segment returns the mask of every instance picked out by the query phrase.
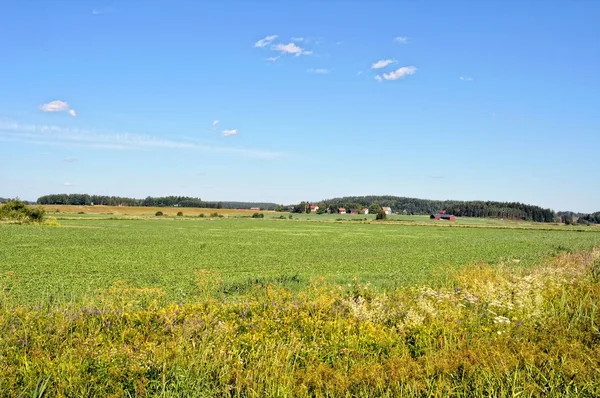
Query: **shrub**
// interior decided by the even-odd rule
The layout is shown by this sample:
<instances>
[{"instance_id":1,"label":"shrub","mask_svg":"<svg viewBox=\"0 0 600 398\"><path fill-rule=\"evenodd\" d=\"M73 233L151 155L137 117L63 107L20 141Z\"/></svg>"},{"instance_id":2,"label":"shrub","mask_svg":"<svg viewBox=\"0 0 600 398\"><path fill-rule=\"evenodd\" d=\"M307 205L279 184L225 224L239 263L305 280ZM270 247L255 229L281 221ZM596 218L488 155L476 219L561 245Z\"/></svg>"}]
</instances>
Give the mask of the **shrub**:
<instances>
[{"instance_id":1,"label":"shrub","mask_svg":"<svg viewBox=\"0 0 600 398\"><path fill-rule=\"evenodd\" d=\"M0 220L6 220L21 223L26 223L33 222L40 223L44 221L45 211L44 209L38 206L33 208L18 200L12 200L0 207Z\"/></svg>"},{"instance_id":2,"label":"shrub","mask_svg":"<svg viewBox=\"0 0 600 398\"><path fill-rule=\"evenodd\" d=\"M179 211L177 214L177 216L183 216L183 212Z\"/></svg>"},{"instance_id":3,"label":"shrub","mask_svg":"<svg viewBox=\"0 0 600 398\"><path fill-rule=\"evenodd\" d=\"M381 209L377 212L376 219L377 220L383 220L387 219L387 215L383 209Z\"/></svg>"},{"instance_id":4,"label":"shrub","mask_svg":"<svg viewBox=\"0 0 600 398\"><path fill-rule=\"evenodd\" d=\"M79 214L85 214L85 212L81 211L79 212L77 213Z\"/></svg>"},{"instance_id":5,"label":"shrub","mask_svg":"<svg viewBox=\"0 0 600 398\"><path fill-rule=\"evenodd\" d=\"M262 213L255 212L252 216L252 218L264 218L264 214Z\"/></svg>"},{"instance_id":6,"label":"shrub","mask_svg":"<svg viewBox=\"0 0 600 398\"><path fill-rule=\"evenodd\" d=\"M290 220L293 219L293 215L291 214L290 213L288 217Z\"/></svg>"},{"instance_id":7,"label":"shrub","mask_svg":"<svg viewBox=\"0 0 600 398\"><path fill-rule=\"evenodd\" d=\"M203 218L205 217L205 214L204 213L200 213L198 217Z\"/></svg>"},{"instance_id":8,"label":"shrub","mask_svg":"<svg viewBox=\"0 0 600 398\"><path fill-rule=\"evenodd\" d=\"M163 216L163 212L161 211L157 211L155 214L155 216Z\"/></svg>"},{"instance_id":9,"label":"shrub","mask_svg":"<svg viewBox=\"0 0 600 398\"><path fill-rule=\"evenodd\" d=\"M210 217L219 217L219 214L216 212L212 212L214 213L211 213Z\"/></svg>"}]
</instances>

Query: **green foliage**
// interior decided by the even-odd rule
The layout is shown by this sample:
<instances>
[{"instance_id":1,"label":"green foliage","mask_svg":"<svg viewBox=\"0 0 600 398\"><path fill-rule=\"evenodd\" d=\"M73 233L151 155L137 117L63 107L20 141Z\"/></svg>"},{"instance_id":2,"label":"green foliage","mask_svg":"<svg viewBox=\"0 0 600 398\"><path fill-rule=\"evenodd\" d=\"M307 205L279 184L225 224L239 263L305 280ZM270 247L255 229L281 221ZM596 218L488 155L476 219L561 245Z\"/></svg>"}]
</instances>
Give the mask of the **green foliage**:
<instances>
[{"instance_id":1,"label":"green foliage","mask_svg":"<svg viewBox=\"0 0 600 398\"><path fill-rule=\"evenodd\" d=\"M376 220L383 220L387 219L387 215L385 211L383 209L379 209L379 210L376 215Z\"/></svg>"},{"instance_id":2,"label":"green foliage","mask_svg":"<svg viewBox=\"0 0 600 398\"><path fill-rule=\"evenodd\" d=\"M264 218L264 214L262 213L255 212L254 214L253 212L252 218Z\"/></svg>"},{"instance_id":3,"label":"green foliage","mask_svg":"<svg viewBox=\"0 0 600 398\"><path fill-rule=\"evenodd\" d=\"M178 213L177 211L177 216L183 216L183 212L179 211Z\"/></svg>"},{"instance_id":4,"label":"green foliage","mask_svg":"<svg viewBox=\"0 0 600 398\"><path fill-rule=\"evenodd\" d=\"M162 216L164 215L162 211L157 211L155 214L155 216Z\"/></svg>"},{"instance_id":5,"label":"green foliage","mask_svg":"<svg viewBox=\"0 0 600 398\"><path fill-rule=\"evenodd\" d=\"M85 304L67 303L63 305L21 305L13 300L13 275L0 276L0 345L3 349L0 389L7 396L216 396L239 397L527 397L600 396L600 362L597 320L600 283L589 277L591 262L597 252L561 256L526 273L511 267L473 266L454 276L448 288L425 286L379 293L357 280L343 287L315 281L296 294L281 286L301 285L302 276L279 274L269 278L250 277L233 284L222 282L215 273L203 271L185 277L195 279L196 292L188 303L167 301L163 289L118 282L98 290ZM219 291L218 297L206 292Z\"/></svg>"},{"instance_id":6,"label":"green foliage","mask_svg":"<svg viewBox=\"0 0 600 398\"><path fill-rule=\"evenodd\" d=\"M210 217L214 218L218 218L219 217L219 213L215 212L211 213Z\"/></svg>"},{"instance_id":7,"label":"green foliage","mask_svg":"<svg viewBox=\"0 0 600 398\"><path fill-rule=\"evenodd\" d=\"M19 200L12 200L0 206L0 220L9 221L19 223L40 223L44 222L45 212L42 207L32 207Z\"/></svg>"},{"instance_id":8,"label":"green foliage","mask_svg":"<svg viewBox=\"0 0 600 398\"><path fill-rule=\"evenodd\" d=\"M543 222L554 222L556 214L550 209L544 209L538 206L524 204L516 202L470 201L440 201L391 196L361 196L357 197L346 197L329 199L326 201L330 206L359 209L363 207L369 207L370 213L374 214L378 211L377 207L371 208L372 205L391 207L393 211L411 215L418 214L430 214L435 213L442 209L446 210L448 214L453 214L458 217L470 217L497 218Z\"/></svg>"},{"instance_id":9,"label":"green foliage","mask_svg":"<svg viewBox=\"0 0 600 398\"><path fill-rule=\"evenodd\" d=\"M342 284L350 282L355 276L364 281L370 281L375 290L386 290L423 283L444 283L448 272L472 263L520 260L514 267L527 268L556 253L559 247L573 252L593 247L600 242L600 230L591 226L583 233L563 228L547 230L468 227L441 227L422 225L364 223L343 221L336 224L334 214L329 222L306 222L293 215L294 222L261 222L248 218L213 218L211 223L197 217L186 222L165 217L142 218L133 222L110 216L106 219L88 217L77 219L61 218L62 228L26 228L0 222L0 277L9 271L17 274L10 291L23 302L39 302L52 297L55 303L64 300L81 300L91 292L120 280L130 281L139 286L154 286L166 290L168 299L186 301L192 297L196 288L189 280L200 265L207 270L218 270L224 281L233 283L250 278L266 278L278 275L284 270L294 270L305 280L320 278ZM52 266L51 274L39 270Z\"/></svg>"},{"instance_id":10,"label":"green foliage","mask_svg":"<svg viewBox=\"0 0 600 398\"><path fill-rule=\"evenodd\" d=\"M205 216L205 214L204 213L200 213L199 216L200 218L204 218Z\"/></svg>"}]
</instances>

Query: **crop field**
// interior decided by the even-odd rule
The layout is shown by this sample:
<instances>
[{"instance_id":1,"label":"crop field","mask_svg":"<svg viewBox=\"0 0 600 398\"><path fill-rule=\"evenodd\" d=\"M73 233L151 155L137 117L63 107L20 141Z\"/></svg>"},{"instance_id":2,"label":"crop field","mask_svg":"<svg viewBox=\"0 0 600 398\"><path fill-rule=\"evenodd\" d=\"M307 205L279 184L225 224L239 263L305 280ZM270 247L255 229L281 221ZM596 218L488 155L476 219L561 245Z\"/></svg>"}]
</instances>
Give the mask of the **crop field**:
<instances>
[{"instance_id":1,"label":"crop field","mask_svg":"<svg viewBox=\"0 0 600 398\"><path fill-rule=\"evenodd\" d=\"M336 216L294 215L293 219L269 212L263 219L253 219L243 212L213 218L167 212L160 218L147 213L63 211L56 213L60 226L0 224L0 390L4 396L140 396L248 397L543 396L598 396L600 392L600 334L598 324L600 289L600 233L598 229L510 223L488 220L435 223L423 217L399 216L383 223L349 218L339 221Z\"/></svg>"},{"instance_id":2,"label":"crop field","mask_svg":"<svg viewBox=\"0 0 600 398\"><path fill-rule=\"evenodd\" d=\"M562 251L588 250L600 242L600 232L594 228L585 231L476 228L448 228L447 223L440 226L366 223L356 222L314 222L280 219L181 218L95 219L82 215L77 219L61 219L59 227L0 224L0 275L9 275L11 296L19 302L28 303L76 301L93 295L99 289L107 289L116 282L125 282L140 288L157 288L165 291L165 299L185 302L197 292L197 273L209 271L221 280L220 291L225 294L241 293L254 285L270 283L298 291L310 281L318 277L335 284L346 285L356 279L363 283L370 282L376 290L389 291L398 287L423 284L438 285L457 269L470 264L495 264L504 262L518 268L528 268Z\"/></svg>"}]
</instances>

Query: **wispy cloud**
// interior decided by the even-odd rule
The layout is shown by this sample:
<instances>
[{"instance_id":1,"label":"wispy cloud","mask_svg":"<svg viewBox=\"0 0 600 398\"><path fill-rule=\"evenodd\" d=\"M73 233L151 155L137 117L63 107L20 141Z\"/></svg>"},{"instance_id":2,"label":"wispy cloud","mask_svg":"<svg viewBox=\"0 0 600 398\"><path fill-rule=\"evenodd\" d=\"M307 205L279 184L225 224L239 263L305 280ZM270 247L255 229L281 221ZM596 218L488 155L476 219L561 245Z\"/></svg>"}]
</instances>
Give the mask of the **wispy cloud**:
<instances>
[{"instance_id":1,"label":"wispy cloud","mask_svg":"<svg viewBox=\"0 0 600 398\"><path fill-rule=\"evenodd\" d=\"M364 72L362 71L358 71L357 74L358 77L360 75Z\"/></svg>"},{"instance_id":2,"label":"wispy cloud","mask_svg":"<svg viewBox=\"0 0 600 398\"><path fill-rule=\"evenodd\" d=\"M218 146L192 139L166 139L142 134L128 133L100 132L92 130L70 128L48 125L25 124L17 122L0 119L0 141L18 142L37 145L63 147L78 147L111 150L184 150L225 154L267 159L279 158L286 155L283 153L257 149L234 147Z\"/></svg>"},{"instance_id":3,"label":"wispy cloud","mask_svg":"<svg viewBox=\"0 0 600 398\"><path fill-rule=\"evenodd\" d=\"M407 67L402 67L392 72L383 74L383 79L388 80L397 80L405 77L405 76L414 74L417 70L417 68L413 66L405 66Z\"/></svg>"},{"instance_id":4,"label":"wispy cloud","mask_svg":"<svg viewBox=\"0 0 600 398\"><path fill-rule=\"evenodd\" d=\"M393 42L404 44L410 43L409 42L409 38L407 37L400 36L395 38L394 37Z\"/></svg>"},{"instance_id":5,"label":"wispy cloud","mask_svg":"<svg viewBox=\"0 0 600 398\"><path fill-rule=\"evenodd\" d=\"M474 80L470 77L464 76L460 76L459 80L460 79L462 81L472 81Z\"/></svg>"},{"instance_id":6,"label":"wispy cloud","mask_svg":"<svg viewBox=\"0 0 600 398\"><path fill-rule=\"evenodd\" d=\"M222 132L222 136L226 137L228 136L237 135L237 129L233 129L229 130L223 130Z\"/></svg>"},{"instance_id":7,"label":"wispy cloud","mask_svg":"<svg viewBox=\"0 0 600 398\"><path fill-rule=\"evenodd\" d=\"M75 186L75 184L70 182L66 182L62 185L68 187Z\"/></svg>"},{"instance_id":8,"label":"wispy cloud","mask_svg":"<svg viewBox=\"0 0 600 398\"><path fill-rule=\"evenodd\" d=\"M330 70L321 68L318 68L316 69L311 68L307 70L307 72L315 74L326 74L330 73Z\"/></svg>"},{"instance_id":9,"label":"wispy cloud","mask_svg":"<svg viewBox=\"0 0 600 398\"><path fill-rule=\"evenodd\" d=\"M267 58L267 61L273 62L277 61L280 57L281 56L275 56Z\"/></svg>"},{"instance_id":10,"label":"wispy cloud","mask_svg":"<svg viewBox=\"0 0 600 398\"><path fill-rule=\"evenodd\" d=\"M254 47L263 48L271 44L271 42L277 38L279 36L275 35L269 35L271 36L266 36L266 37L255 42Z\"/></svg>"},{"instance_id":11,"label":"wispy cloud","mask_svg":"<svg viewBox=\"0 0 600 398\"><path fill-rule=\"evenodd\" d=\"M66 112L70 115L74 117L76 116L76 112L69 107L68 103L60 100L55 100L40 106L39 109L45 112Z\"/></svg>"},{"instance_id":12,"label":"wispy cloud","mask_svg":"<svg viewBox=\"0 0 600 398\"><path fill-rule=\"evenodd\" d=\"M312 51L308 51L302 48L294 43L285 44L279 43L281 44L273 45L272 49L279 52L283 54L292 54L296 56L304 55L308 55L312 54Z\"/></svg>"},{"instance_id":13,"label":"wispy cloud","mask_svg":"<svg viewBox=\"0 0 600 398\"><path fill-rule=\"evenodd\" d=\"M445 177L444 175L434 174L432 175L430 175L429 178L434 179L444 179Z\"/></svg>"},{"instance_id":14,"label":"wispy cloud","mask_svg":"<svg viewBox=\"0 0 600 398\"><path fill-rule=\"evenodd\" d=\"M382 82L383 79L382 78L380 75L377 75L373 78L379 82Z\"/></svg>"},{"instance_id":15,"label":"wispy cloud","mask_svg":"<svg viewBox=\"0 0 600 398\"><path fill-rule=\"evenodd\" d=\"M215 127L219 124L219 120L214 120L212 124L213 128Z\"/></svg>"},{"instance_id":16,"label":"wispy cloud","mask_svg":"<svg viewBox=\"0 0 600 398\"><path fill-rule=\"evenodd\" d=\"M63 159L64 162L73 163L73 162L77 162L79 160L76 158L71 157Z\"/></svg>"},{"instance_id":17,"label":"wispy cloud","mask_svg":"<svg viewBox=\"0 0 600 398\"><path fill-rule=\"evenodd\" d=\"M297 42L301 42L305 40L305 38L303 37L293 37L292 36L291 41Z\"/></svg>"},{"instance_id":18,"label":"wispy cloud","mask_svg":"<svg viewBox=\"0 0 600 398\"><path fill-rule=\"evenodd\" d=\"M380 60L373 64L372 63L371 69L380 69L385 67L392 63L396 62L390 59L385 59L387 60Z\"/></svg>"}]
</instances>

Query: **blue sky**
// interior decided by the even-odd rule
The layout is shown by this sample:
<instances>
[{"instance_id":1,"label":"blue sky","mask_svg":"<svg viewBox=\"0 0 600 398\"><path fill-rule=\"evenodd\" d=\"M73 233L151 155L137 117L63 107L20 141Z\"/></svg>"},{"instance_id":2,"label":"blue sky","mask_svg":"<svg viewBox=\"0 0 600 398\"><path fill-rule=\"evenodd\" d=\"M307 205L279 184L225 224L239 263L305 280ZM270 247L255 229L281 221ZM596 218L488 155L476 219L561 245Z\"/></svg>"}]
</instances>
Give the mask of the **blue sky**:
<instances>
[{"instance_id":1,"label":"blue sky","mask_svg":"<svg viewBox=\"0 0 600 398\"><path fill-rule=\"evenodd\" d=\"M600 158L600 30L598 1L473 1L277 2L273 1L97 2L71 1L9 2L0 5L0 195L33 200L47 193L91 193L138 197L165 195L197 196L207 200L245 200L290 203L348 195L386 194L435 199L520 201L560 210L600 211L600 185L596 183Z\"/></svg>"}]
</instances>

